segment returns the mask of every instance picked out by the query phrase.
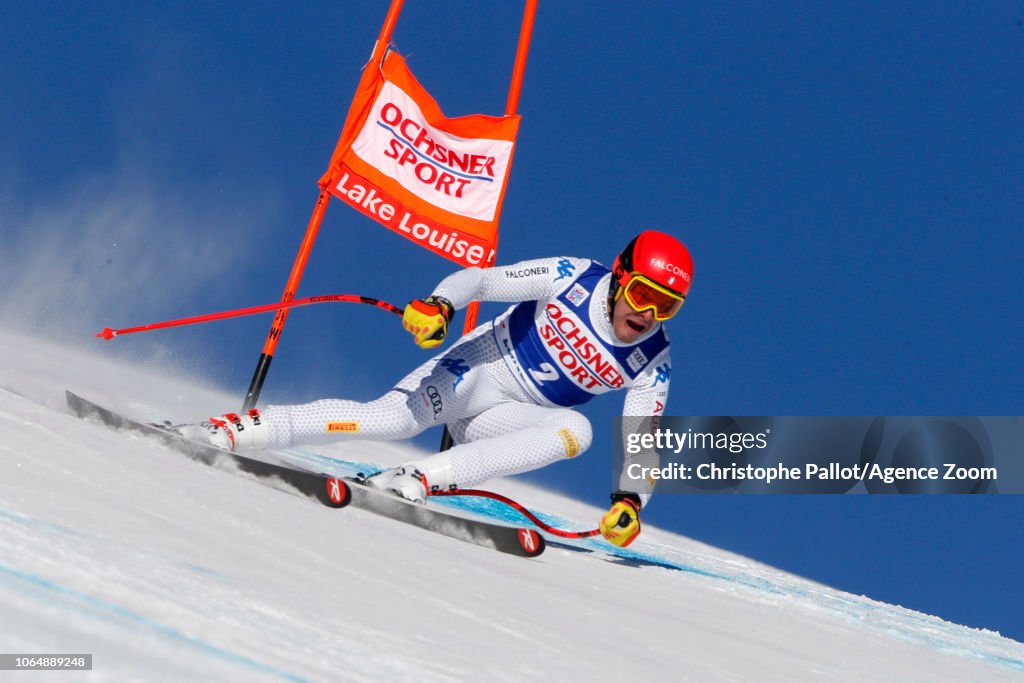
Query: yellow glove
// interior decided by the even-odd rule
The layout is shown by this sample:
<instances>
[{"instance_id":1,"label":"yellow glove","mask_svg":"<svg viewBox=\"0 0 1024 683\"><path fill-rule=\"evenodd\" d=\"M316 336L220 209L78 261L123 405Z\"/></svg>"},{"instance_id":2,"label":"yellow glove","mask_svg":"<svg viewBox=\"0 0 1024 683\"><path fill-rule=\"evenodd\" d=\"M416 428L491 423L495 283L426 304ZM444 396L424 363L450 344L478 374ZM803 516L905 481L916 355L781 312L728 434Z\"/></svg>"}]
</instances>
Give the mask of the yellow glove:
<instances>
[{"instance_id":1,"label":"yellow glove","mask_svg":"<svg viewBox=\"0 0 1024 683\"><path fill-rule=\"evenodd\" d=\"M411 301L404 309L403 318L403 327L412 334L416 343L422 348L432 348L441 344L446 337L448 325L452 318L454 311L452 304L443 298L432 296L425 299Z\"/></svg>"},{"instance_id":2,"label":"yellow glove","mask_svg":"<svg viewBox=\"0 0 1024 683\"><path fill-rule=\"evenodd\" d=\"M617 492L611 495L612 505L610 510L600 519L599 528L603 536L614 545L621 547L625 547L632 543L640 533L641 529L639 518L639 512L641 505L639 497L635 493Z\"/></svg>"}]
</instances>

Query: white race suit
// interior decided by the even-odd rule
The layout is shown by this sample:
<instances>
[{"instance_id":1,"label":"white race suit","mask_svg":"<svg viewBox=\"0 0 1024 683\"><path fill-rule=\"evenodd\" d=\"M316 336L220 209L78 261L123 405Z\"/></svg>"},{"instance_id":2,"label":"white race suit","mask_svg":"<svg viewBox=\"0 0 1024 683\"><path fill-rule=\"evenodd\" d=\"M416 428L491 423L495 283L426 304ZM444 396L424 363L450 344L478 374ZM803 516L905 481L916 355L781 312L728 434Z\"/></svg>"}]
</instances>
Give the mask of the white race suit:
<instances>
[{"instance_id":1,"label":"white race suit","mask_svg":"<svg viewBox=\"0 0 1024 683\"><path fill-rule=\"evenodd\" d=\"M671 371L668 337L659 322L632 344L619 341L612 328L608 299L611 272L607 267L587 259L554 257L488 269L470 268L451 274L436 287L433 295L447 299L458 310L474 300L517 303L493 320L483 324L413 371L380 398L366 402L330 398L300 405L269 405L261 412L268 427L268 447L285 447L300 443L321 443L346 438L386 440L407 439L434 425L446 423L457 445L437 457L450 458L452 478L458 487L467 488L495 477L517 474L584 453L593 441L589 420L573 408L598 395L619 389L626 391L623 415L648 418L662 414L667 401ZM637 493L646 504L653 483L622 479L619 488Z\"/></svg>"}]
</instances>

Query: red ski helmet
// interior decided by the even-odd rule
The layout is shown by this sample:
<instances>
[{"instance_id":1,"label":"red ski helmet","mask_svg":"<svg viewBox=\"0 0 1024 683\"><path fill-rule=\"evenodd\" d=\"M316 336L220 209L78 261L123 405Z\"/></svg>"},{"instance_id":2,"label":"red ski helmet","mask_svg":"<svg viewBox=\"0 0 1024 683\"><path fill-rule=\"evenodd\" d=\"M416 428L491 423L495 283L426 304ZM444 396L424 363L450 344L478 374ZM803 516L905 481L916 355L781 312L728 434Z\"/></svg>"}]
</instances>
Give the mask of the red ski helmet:
<instances>
[{"instance_id":1,"label":"red ski helmet","mask_svg":"<svg viewBox=\"0 0 1024 683\"><path fill-rule=\"evenodd\" d=\"M662 232L647 230L636 236L615 259L613 266L613 279L612 298L616 300L625 293L628 303L637 311L652 309L657 319L664 320L673 316L679 309L689 290L692 281L693 267L692 258L688 250L679 240Z\"/></svg>"}]
</instances>

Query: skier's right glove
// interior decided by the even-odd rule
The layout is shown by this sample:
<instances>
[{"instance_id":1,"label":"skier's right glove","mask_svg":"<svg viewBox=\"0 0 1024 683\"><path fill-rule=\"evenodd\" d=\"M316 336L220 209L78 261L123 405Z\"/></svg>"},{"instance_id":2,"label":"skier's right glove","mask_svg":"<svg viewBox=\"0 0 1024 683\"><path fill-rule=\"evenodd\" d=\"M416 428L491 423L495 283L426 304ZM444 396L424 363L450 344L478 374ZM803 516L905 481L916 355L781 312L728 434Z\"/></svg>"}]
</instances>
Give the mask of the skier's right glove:
<instances>
[{"instance_id":1,"label":"skier's right glove","mask_svg":"<svg viewBox=\"0 0 1024 683\"><path fill-rule=\"evenodd\" d=\"M637 494L623 491L617 491L611 495L612 505L610 510L600 519L599 528L602 534L608 541L620 547L625 547L632 543L640 533L639 511L641 506L640 498Z\"/></svg>"},{"instance_id":2,"label":"skier's right glove","mask_svg":"<svg viewBox=\"0 0 1024 683\"><path fill-rule=\"evenodd\" d=\"M440 345L445 339L449 325L454 313L454 309L451 303L442 297L431 296L425 299L414 300L409 303L404 310L403 317L403 327L412 334L416 343L422 348L428 349Z\"/></svg>"}]
</instances>

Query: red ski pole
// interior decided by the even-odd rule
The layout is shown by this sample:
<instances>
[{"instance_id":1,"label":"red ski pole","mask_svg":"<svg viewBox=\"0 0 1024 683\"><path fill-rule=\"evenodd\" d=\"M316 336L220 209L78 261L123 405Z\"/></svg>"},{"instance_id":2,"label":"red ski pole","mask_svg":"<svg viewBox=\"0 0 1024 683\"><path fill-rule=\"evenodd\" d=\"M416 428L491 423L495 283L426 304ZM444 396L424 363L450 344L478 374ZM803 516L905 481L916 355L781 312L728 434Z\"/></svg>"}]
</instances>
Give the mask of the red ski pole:
<instances>
[{"instance_id":1,"label":"red ski pole","mask_svg":"<svg viewBox=\"0 0 1024 683\"><path fill-rule=\"evenodd\" d=\"M106 327L95 336L107 340L121 335L152 330L200 323L234 317L238 317L276 310L320 303L345 302L358 303L373 305L401 316L404 310L382 300L364 296L347 294L330 294L310 297L283 302L221 312L115 330Z\"/></svg>"},{"instance_id":2,"label":"red ski pole","mask_svg":"<svg viewBox=\"0 0 1024 683\"><path fill-rule=\"evenodd\" d=\"M463 489L457 489L453 491L440 491L429 495L434 496L474 496L487 498L501 502L516 510L541 529L554 535L567 538L588 538L600 534L600 530L596 529L584 531L567 531L550 526L541 520L532 512L517 502L501 494L483 490Z\"/></svg>"}]
</instances>

